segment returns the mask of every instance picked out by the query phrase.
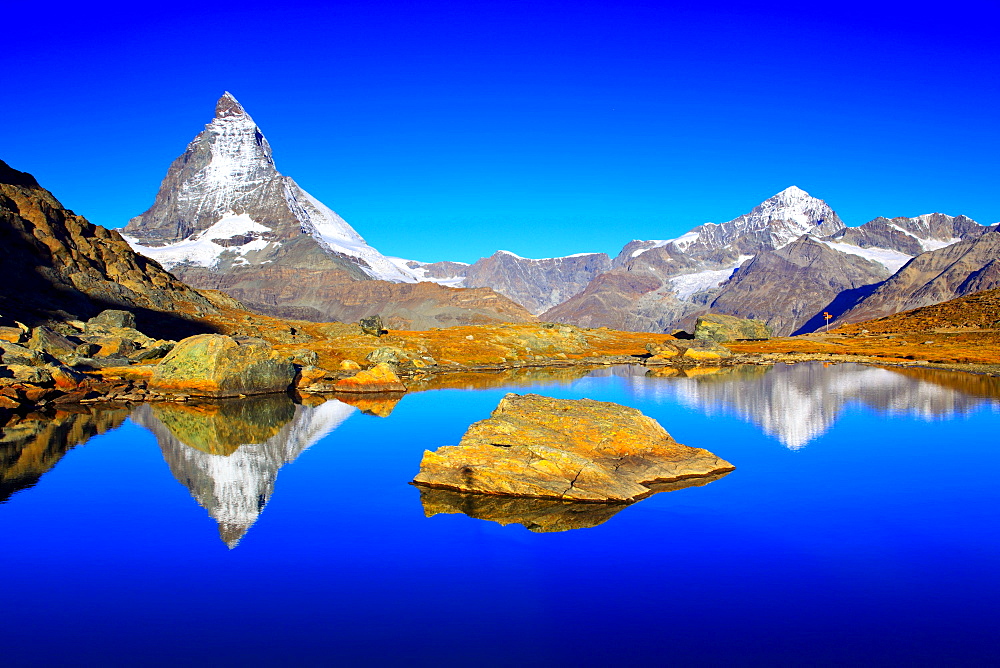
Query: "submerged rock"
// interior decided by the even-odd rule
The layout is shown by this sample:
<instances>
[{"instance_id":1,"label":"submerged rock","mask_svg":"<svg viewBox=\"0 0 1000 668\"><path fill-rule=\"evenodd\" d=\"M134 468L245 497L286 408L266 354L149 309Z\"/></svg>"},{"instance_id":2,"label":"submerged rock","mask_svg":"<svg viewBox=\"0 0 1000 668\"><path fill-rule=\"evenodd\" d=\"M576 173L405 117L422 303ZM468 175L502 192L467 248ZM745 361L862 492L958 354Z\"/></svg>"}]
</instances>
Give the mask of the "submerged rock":
<instances>
[{"instance_id":1,"label":"submerged rock","mask_svg":"<svg viewBox=\"0 0 1000 668\"><path fill-rule=\"evenodd\" d=\"M150 390L164 393L219 397L259 394L286 391L295 377L295 369L291 362L276 353L268 342L261 339L210 334L203 334L186 338L179 342L155 368L149 383Z\"/></svg>"},{"instance_id":2,"label":"submerged rock","mask_svg":"<svg viewBox=\"0 0 1000 668\"><path fill-rule=\"evenodd\" d=\"M488 419L472 424L458 446L444 446L433 452L425 451L414 484L488 494L598 502L630 503L653 493L653 484L728 472L735 467L706 450L679 445L655 420L630 407L587 399L563 400L535 395L507 394Z\"/></svg>"}]
</instances>

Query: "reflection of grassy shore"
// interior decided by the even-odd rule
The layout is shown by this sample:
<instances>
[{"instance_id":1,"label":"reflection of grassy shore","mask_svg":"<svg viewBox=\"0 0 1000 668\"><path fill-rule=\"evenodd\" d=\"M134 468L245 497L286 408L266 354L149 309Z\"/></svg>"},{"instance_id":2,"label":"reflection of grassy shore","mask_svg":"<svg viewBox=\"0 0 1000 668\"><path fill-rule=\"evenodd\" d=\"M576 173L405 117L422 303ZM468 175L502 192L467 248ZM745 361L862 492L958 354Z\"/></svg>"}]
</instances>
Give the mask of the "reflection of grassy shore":
<instances>
[{"instance_id":1,"label":"reflection of grassy shore","mask_svg":"<svg viewBox=\"0 0 1000 668\"><path fill-rule=\"evenodd\" d=\"M127 408L101 409L77 406L60 408L51 414L31 413L13 418L4 427L0 443L0 503L17 491L34 485L42 475L54 467L68 450L87 441L92 437L120 426L128 414Z\"/></svg>"}]
</instances>

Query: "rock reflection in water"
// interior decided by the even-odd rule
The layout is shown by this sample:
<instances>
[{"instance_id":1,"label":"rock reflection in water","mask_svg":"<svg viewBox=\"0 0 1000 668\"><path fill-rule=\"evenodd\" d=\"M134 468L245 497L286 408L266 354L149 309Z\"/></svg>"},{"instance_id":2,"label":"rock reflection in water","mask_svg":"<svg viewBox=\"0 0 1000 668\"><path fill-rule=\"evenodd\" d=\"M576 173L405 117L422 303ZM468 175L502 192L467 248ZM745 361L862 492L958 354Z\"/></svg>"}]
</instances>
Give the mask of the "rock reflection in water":
<instances>
[{"instance_id":1,"label":"rock reflection in water","mask_svg":"<svg viewBox=\"0 0 1000 668\"><path fill-rule=\"evenodd\" d=\"M22 417L15 417L4 426L0 440L0 503L4 503L16 492L34 486L44 474L53 468L70 449L89 440L93 437L119 427L128 415L128 410L123 408L94 408L77 406L57 409L54 413L30 413Z\"/></svg>"},{"instance_id":2,"label":"rock reflection in water","mask_svg":"<svg viewBox=\"0 0 1000 668\"><path fill-rule=\"evenodd\" d=\"M564 367L552 366L550 367L529 367L514 369L432 374L407 380L407 386L410 391L419 391L437 389L484 389L529 386L542 382L571 382L605 369L591 366L570 366Z\"/></svg>"},{"instance_id":3,"label":"rock reflection in water","mask_svg":"<svg viewBox=\"0 0 1000 668\"><path fill-rule=\"evenodd\" d=\"M829 430L849 403L865 405L883 414L913 416L928 420L969 412L985 404L1000 405L1000 383L997 379L956 372L926 369L874 367L851 363L831 364L815 362L789 365L731 367L719 369L708 375L694 376L685 371L685 375L657 378L654 372L645 377L631 377L629 387L634 396L663 401L675 401L710 415L730 413L756 425L790 449L801 448Z\"/></svg>"},{"instance_id":4,"label":"rock reflection in water","mask_svg":"<svg viewBox=\"0 0 1000 668\"><path fill-rule=\"evenodd\" d=\"M464 514L472 518L496 522L503 526L519 524L533 532L558 532L599 526L632 503L594 503L572 502L549 499L466 493L445 489L418 486L425 515L429 518L439 514ZM654 494L702 486L728 475L727 473L648 485Z\"/></svg>"},{"instance_id":5,"label":"rock reflection in water","mask_svg":"<svg viewBox=\"0 0 1000 668\"><path fill-rule=\"evenodd\" d=\"M336 400L354 407L366 414L384 418L390 415L405 393L388 392L386 393L339 393L335 395Z\"/></svg>"},{"instance_id":6,"label":"rock reflection in water","mask_svg":"<svg viewBox=\"0 0 1000 668\"><path fill-rule=\"evenodd\" d=\"M336 400L331 400L315 405L296 405L285 395L267 396L192 404L161 404L140 406L131 414L133 420L154 433L172 473L219 525L220 538L232 549L258 518L273 492L279 469L297 458L302 452L334 430L354 412L354 408Z\"/></svg>"}]
</instances>

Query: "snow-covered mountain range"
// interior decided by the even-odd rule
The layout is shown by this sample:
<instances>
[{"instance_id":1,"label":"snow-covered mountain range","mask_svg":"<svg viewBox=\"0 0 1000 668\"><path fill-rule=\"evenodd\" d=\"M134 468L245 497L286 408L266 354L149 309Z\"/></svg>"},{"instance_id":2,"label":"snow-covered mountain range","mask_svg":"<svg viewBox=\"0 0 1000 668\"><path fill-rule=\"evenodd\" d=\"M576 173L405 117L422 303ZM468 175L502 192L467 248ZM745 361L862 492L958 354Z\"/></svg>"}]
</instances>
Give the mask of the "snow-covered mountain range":
<instances>
[{"instance_id":1,"label":"snow-covered mountain range","mask_svg":"<svg viewBox=\"0 0 1000 668\"><path fill-rule=\"evenodd\" d=\"M450 261L428 263L384 255L368 244L346 221L276 169L271 148L256 123L229 92L217 102L215 117L172 164L151 208L128 223L123 235L136 251L154 259L194 287L223 290L257 310L277 315L322 320L349 320L376 312L393 321L395 328L417 328L487 320L526 321L534 315L550 321L642 331L669 331L708 311L765 319L781 334L808 330L826 306L845 313L915 257L979 237L989 229L965 217L934 213L911 218L877 218L859 227L848 227L827 203L792 185L735 219L720 224L705 223L674 239L631 241L612 260L606 253L578 253L558 258L532 259L501 250L472 264ZM460 296L454 288L480 290ZM893 304L883 296L882 311Z\"/></svg>"},{"instance_id":2,"label":"snow-covered mountain range","mask_svg":"<svg viewBox=\"0 0 1000 668\"><path fill-rule=\"evenodd\" d=\"M960 241L975 238L990 229L965 217L930 214L913 218L878 218L857 228L849 228L826 203L794 185L773 196L742 216L721 224L706 223L674 239L629 242L615 258L612 270L595 278L583 292L542 314L542 318L590 326L604 325L639 331L665 331L689 325L696 315L710 311L767 320L778 334L789 334L814 325L813 317L845 294L854 299L844 310L865 296L865 289L885 281L918 254L938 251Z\"/></svg>"}]
</instances>

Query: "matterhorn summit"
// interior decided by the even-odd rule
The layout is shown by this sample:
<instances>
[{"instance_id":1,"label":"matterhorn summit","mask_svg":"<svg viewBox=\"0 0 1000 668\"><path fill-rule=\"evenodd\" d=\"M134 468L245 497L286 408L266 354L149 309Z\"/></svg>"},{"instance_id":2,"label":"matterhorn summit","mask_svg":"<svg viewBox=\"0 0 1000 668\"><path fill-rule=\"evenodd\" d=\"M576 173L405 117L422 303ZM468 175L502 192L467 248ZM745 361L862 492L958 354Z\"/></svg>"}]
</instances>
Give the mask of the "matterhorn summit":
<instances>
[{"instance_id":1,"label":"matterhorn summit","mask_svg":"<svg viewBox=\"0 0 1000 668\"><path fill-rule=\"evenodd\" d=\"M276 169L270 145L250 115L228 91L217 101L214 118L170 167L151 208L130 221L123 233L137 251L155 259L168 269L187 266L223 271L232 266L273 262L277 255L291 252L302 260L315 260L315 248L288 248L289 243L317 247L329 257L317 267L330 264L356 277L415 283L419 278L400 261L392 261L370 246L347 222ZM316 244L302 243L305 235Z\"/></svg>"},{"instance_id":2,"label":"matterhorn summit","mask_svg":"<svg viewBox=\"0 0 1000 668\"><path fill-rule=\"evenodd\" d=\"M420 329L491 321L520 322L533 320L529 311L489 288L456 288L452 276L439 277L440 266L429 272L425 263L384 256L369 244L341 217L276 169L271 147L258 126L238 101L228 91L217 101L214 117L170 166L151 208L128 223L122 234L137 252L154 259L191 287L223 291L251 309L274 316L328 322L334 320L349 322L378 313L393 329Z\"/></svg>"}]
</instances>

